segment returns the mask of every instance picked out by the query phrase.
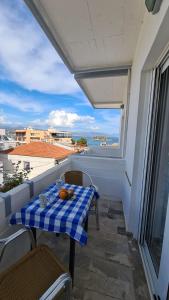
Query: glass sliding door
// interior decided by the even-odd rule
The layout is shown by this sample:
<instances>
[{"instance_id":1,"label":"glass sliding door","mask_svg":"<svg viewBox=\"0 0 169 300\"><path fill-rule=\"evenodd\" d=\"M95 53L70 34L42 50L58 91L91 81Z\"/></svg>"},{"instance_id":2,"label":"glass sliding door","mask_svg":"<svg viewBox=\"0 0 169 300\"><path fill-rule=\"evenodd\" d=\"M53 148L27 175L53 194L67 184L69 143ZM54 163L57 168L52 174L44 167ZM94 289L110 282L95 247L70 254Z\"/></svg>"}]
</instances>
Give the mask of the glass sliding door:
<instances>
[{"instance_id":1,"label":"glass sliding door","mask_svg":"<svg viewBox=\"0 0 169 300\"><path fill-rule=\"evenodd\" d=\"M169 66L165 70L159 69L156 75L154 98L153 108L152 109L152 117L150 134L149 149L146 180L145 197L145 204L143 214L143 222L142 231L143 235L142 244L145 249L145 253L147 253L148 261L148 265L150 266L150 270L154 272L153 277L155 281L154 284L157 289L156 295L158 295L159 299L163 299L160 293L158 284L160 279L161 273L160 271L163 252L164 240L164 234L166 230L166 221L169 217L167 213L169 190ZM169 244L168 246L168 256L169 254ZM168 273L169 271L169 265L168 267Z\"/></svg>"},{"instance_id":2,"label":"glass sliding door","mask_svg":"<svg viewBox=\"0 0 169 300\"><path fill-rule=\"evenodd\" d=\"M149 195L149 206L148 211L146 233L145 238L157 273L158 273L162 248L163 239L166 214L168 201L169 183L169 103L168 99L169 83L169 67L161 76L161 83L160 87L158 109L156 121L156 129L154 143L154 149L152 165L152 170L150 186Z\"/></svg>"}]
</instances>

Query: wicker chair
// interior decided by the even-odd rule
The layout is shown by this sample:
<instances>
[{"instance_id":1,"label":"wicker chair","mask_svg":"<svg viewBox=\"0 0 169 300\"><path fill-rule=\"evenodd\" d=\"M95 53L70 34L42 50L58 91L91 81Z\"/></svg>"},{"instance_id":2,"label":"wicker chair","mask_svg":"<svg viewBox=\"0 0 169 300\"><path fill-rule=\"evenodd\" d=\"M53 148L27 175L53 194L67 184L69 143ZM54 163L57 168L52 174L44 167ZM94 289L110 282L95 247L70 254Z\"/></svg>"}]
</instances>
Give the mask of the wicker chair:
<instances>
[{"instance_id":1,"label":"wicker chair","mask_svg":"<svg viewBox=\"0 0 169 300\"><path fill-rule=\"evenodd\" d=\"M86 182L88 182L88 186L92 186L95 188L96 192L98 192L98 188L95 184L94 186L91 176L87 173L83 171L75 170L71 170L64 172L60 177L60 179L65 181L65 182L69 184L73 184L83 186L85 185L84 178L85 175L86 177ZM99 216L98 199L95 197L94 197L91 204L89 213L94 213L96 217L96 227L98 231L100 227L99 222Z\"/></svg>"},{"instance_id":2,"label":"wicker chair","mask_svg":"<svg viewBox=\"0 0 169 300\"><path fill-rule=\"evenodd\" d=\"M64 268L61 263L57 260L55 256L49 248L45 245L34 247L35 245L31 231L25 229L21 229L7 238L0 241L3 245L2 250L0 256L0 262L1 262L5 249L9 243L20 236L27 231L31 238L32 246L32 250L25 255L14 264L0 274L0 299L5 300L40 300L63 299L70 300L70 294L71 280L69 275Z\"/></svg>"}]
</instances>

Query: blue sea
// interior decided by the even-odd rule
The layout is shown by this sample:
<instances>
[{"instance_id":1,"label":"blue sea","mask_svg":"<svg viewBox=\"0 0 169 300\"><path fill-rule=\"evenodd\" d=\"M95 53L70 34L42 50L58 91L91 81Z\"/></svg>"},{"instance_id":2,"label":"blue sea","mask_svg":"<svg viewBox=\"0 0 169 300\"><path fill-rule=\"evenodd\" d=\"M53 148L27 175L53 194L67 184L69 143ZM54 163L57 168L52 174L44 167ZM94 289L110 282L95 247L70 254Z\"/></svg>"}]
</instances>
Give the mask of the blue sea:
<instances>
[{"instance_id":1,"label":"blue sea","mask_svg":"<svg viewBox=\"0 0 169 300\"><path fill-rule=\"evenodd\" d=\"M104 141L100 140L96 140L92 137L90 137L82 135L83 136L72 136L73 139L77 140L81 137L83 137L87 139L87 142L88 146L98 146ZM110 136L106 137L106 141L107 145L112 145L114 143L119 143L119 138L117 137L108 137Z\"/></svg>"}]
</instances>

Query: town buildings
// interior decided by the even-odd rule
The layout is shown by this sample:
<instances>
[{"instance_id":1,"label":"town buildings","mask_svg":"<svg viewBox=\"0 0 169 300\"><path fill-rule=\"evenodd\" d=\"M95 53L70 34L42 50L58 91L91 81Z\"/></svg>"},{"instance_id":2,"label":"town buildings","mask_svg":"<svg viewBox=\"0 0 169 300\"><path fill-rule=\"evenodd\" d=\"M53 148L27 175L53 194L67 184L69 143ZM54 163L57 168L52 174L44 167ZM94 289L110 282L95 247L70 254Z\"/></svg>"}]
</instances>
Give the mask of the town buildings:
<instances>
[{"instance_id":1,"label":"town buildings","mask_svg":"<svg viewBox=\"0 0 169 300\"><path fill-rule=\"evenodd\" d=\"M5 129L0 129L0 150L4 150L14 148L18 145L19 145L19 142L18 142L7 134Z\"/></svg>"},{"instance_id":2,"label":"town buildings","mask_svg":"<svg viewBox=\"0 0 169 300\"><path fill-rule=\"evenodd\" d=\"M76 152L65 149L65 148L49 144L45 142L31 142L31 143L18 146L14 149L10 149L6 150L0 152L1 170L9 174L13 174L15 171L15 167L20 161L19 168L21 170L30 170L29 179L33 178L58 164L69 156Z\"/></svg>"},{"instance_id":3,"label":"town buildings","mask_svg":"<svg viewBox=\"0 0 169 300\"><path fill-rule=\"evenodd\" d=\"M61 143L70 144L71 144L71 139L72 137L71 132L65 131L61 131L53 129L44 130L28 128L24 128L26 129L20 129L15 131L16 135L16 141L20 142L21 143L27 143L27 144L31 142L40 141L49 143L53 144L57 142Z\"/></svg>"}]
</instances>

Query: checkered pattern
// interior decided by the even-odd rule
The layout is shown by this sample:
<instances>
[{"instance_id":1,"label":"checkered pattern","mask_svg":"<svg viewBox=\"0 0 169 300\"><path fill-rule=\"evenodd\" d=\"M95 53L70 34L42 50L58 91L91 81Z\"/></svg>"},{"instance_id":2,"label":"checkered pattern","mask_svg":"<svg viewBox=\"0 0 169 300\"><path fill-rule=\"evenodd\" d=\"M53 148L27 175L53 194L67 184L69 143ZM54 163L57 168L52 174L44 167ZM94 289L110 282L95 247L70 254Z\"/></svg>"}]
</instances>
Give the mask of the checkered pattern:
<instances>
[{"instance_id":1,"label":"checkered pattern","mask_svg":"<svg viewBox=\"0 0 169 300\"><path fill-rule=\"evenodd\" d=\"M73 185L66 184L64 185L66 189L74 189L75 199L73 200L61 200L58 195L56 184L51 184L47 189L42 192L46 196L48 200L48 205L44 208L40 208L40 203L39 196L36 197L18 212L12 215L10 221L11 224L22 224L28 227L33 227L47 231L58 233L67 233L71 237L77 241L82 245L85 245L87 242L87 234L84 229L84 223L93 197L98 198L98 194L93 187L85 187Z\"/></svg>"}]
</instances>

